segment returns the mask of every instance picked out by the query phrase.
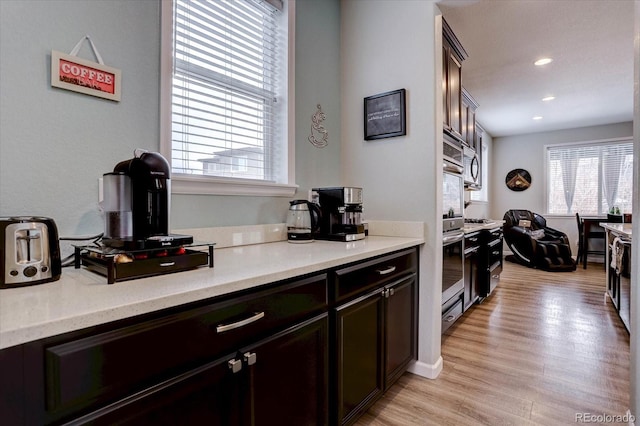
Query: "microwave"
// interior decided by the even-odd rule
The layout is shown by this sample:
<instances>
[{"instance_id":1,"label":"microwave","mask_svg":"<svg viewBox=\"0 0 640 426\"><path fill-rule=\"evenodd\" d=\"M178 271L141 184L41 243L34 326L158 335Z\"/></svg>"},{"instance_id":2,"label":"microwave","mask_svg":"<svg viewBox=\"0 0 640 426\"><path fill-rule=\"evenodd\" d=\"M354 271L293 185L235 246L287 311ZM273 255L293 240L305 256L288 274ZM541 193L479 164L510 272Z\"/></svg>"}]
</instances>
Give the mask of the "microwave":
<instances>
[{"instance_id":1,"label":"microwave","mask_svg":"<svg viewBox=\"0 0 640 426\"><path fill-rule=\"evenodd\" d=\"M460 169L461 174L464 166L463 150L461 142L445 133L444 132L443 143L443 156L444 164L445 168L449 167L453 169Z\"/></svg>"},{"instance_id":2,"label":"microwave","mask_svg":"<svg viewBox=\"0 0 640 426\"><path fill-rule=\"evenodd\" d=\"M464 184L466 188L471 189L479 189L481 185L480 178L480 166L479 159L476 153L476 151L471 148L465 146L463 150L464 164Z\"/></svg>"}]
</instances>

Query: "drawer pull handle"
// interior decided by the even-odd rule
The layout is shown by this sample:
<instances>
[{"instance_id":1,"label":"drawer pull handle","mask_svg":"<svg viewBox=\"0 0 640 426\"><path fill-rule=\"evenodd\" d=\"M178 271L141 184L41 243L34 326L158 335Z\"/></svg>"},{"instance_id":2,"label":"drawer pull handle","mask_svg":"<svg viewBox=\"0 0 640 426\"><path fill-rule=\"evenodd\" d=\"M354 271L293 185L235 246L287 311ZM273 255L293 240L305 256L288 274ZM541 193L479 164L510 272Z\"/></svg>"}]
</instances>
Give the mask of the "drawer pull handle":
<instances>
[{"instance_id":1,"label":"drawer pull handle","mask_svg":"<svg viewBox=\"0 0 640 426\"><path fill-rule=\"evenodd\" d=\"M385 275L393 272L396 270L396 266L391 266L383 270L376 270L376 272L380 275Z\"/></svg>"},{"instance_id":2,"label":"drawer pull handle","mask_svg":"<svg viewBox=\"0 0 640 426\"><path fill-rule=\"evenodd\" d=\"M450 315L445 318L445 322L450 322L455 321L453 320L457 317L454 315Z\"/></svg>"},{"instance_id":3,"label":"drawer pull handle","mask_svg":"<svg viewBox=\"0 0 640 426\"><path fill-rule=\"evenodd\" d=\"M221 333L238 328L239 328L254 322L262 318L264 318L265 314L264 312L256 312L253 316L237 322L229 324L225 324L216 326L217 333Z\"/></svg>"},{"instance_id":4,"label":"drawer pull handle","mask_svg":"<svg viewBox=\"0 0 640 426\"><path fill-rule=\"evenodd\" d=\"M175 264L175 262L167 262L163 263L160 263L160 266L163 267L167 267L174 266Z\"/></svg>"}]
</instances>

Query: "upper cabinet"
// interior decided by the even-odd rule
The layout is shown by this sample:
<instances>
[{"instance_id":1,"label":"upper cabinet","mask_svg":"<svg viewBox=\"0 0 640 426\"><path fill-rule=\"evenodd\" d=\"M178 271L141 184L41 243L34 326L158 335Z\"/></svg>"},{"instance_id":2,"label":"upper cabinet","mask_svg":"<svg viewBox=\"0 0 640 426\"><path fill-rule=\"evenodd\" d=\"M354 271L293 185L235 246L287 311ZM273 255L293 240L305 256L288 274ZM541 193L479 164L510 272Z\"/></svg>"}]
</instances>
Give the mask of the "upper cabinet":
<instances>
[{"instance_id":1,"label":"upper cabinet","mask_svg":"<svg viewBox=\"0 0 640 426\"><path fill-rule=\"evenodd\" d=\"M443 19L443 122L444 130L456 137L460 139L464 139L462 134L463 130L462 95L462 62L469 56L445 20Z\"/></svg>"},{"instance_id":2,"label":"upper cabinet","mask_svg":"<svg viewBox=\"0 0 640 426\"><path fill-rule=\"evenodd\" d=\"M477 103L464 87L462 87L461 121L461 135L462 141L477 152L479 148L477 144L478 138L476 132L476 111L478 107Z\"/></svg>"}]
</instances>

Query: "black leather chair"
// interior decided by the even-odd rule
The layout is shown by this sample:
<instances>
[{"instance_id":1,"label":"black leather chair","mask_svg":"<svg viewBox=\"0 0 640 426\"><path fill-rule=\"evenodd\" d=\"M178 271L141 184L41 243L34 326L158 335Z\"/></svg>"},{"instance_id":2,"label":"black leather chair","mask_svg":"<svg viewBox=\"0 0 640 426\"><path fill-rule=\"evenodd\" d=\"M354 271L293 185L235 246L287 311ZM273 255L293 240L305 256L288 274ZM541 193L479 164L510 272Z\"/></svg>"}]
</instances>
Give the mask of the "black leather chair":
<instances>
[{"instance_id":1,"label":"black leather chair","mask_svg":"<svg viewBox=\"0 0 640 426\"><path fill-rule=\"evenodd\" d=\"M538 214L527 210L508 210L504 216L504 239L514 255L507 256L506 259L523 265L548 271L559 272L576 271L576 264L571 255L571 251L567 235L559 230L547 227L545 218Z\"/></svg>"}]
</instances>

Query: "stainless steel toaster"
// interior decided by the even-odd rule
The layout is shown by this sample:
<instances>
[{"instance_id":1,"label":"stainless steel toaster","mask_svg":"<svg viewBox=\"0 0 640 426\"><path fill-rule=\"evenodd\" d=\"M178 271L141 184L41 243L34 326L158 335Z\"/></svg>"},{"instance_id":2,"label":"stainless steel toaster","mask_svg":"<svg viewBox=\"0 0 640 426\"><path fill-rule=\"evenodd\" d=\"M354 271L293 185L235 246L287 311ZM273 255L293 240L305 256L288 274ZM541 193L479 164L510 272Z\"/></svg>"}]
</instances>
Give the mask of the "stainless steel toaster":
<instances>
[{"instance_id":1,"label":"stainless steel toaster","mask_svg":"<svg viewBox=\"0 0 640 426\"><path fill-rule=\"evenodd\" d=\"M14 217L0 217L0 288L10 288L44 283L58 280L61 275L61 262L59 242L57 227L53 219L44 217L18 216Z\"/></svg>"}]
</instances>

